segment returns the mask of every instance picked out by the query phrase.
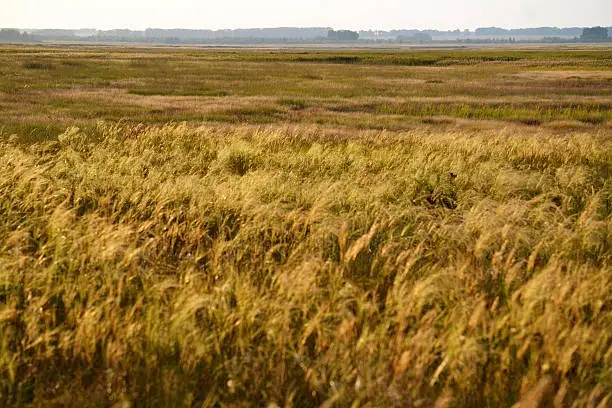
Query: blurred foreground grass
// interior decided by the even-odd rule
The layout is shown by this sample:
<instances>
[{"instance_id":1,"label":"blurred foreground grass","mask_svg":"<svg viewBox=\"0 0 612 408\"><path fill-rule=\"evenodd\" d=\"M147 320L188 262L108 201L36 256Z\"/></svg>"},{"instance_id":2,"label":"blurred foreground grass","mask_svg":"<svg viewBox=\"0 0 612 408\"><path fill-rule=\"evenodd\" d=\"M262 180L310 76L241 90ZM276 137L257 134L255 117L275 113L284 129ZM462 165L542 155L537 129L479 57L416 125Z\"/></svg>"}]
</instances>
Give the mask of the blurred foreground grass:
<instances>
[{"instance_id":1,"label":"blurred foreground grass","mask_svg":"<svg viewBox=\"0 0 612 408\"><path fill-rule=\"evenodd\" d=\"M317 126L171 125L161 126L97 123L83 130L71 127L55 139L23 143L19 136L3 132L0 150L0 406L299 406L506 407L513 406L608 407L612 397L611 204L612 184L609 173L612 156L609 131L602 127L558 136L550 130L512 127L489 130L419 128L404 132L337 130Z\"/></svg>"}]
</instances>

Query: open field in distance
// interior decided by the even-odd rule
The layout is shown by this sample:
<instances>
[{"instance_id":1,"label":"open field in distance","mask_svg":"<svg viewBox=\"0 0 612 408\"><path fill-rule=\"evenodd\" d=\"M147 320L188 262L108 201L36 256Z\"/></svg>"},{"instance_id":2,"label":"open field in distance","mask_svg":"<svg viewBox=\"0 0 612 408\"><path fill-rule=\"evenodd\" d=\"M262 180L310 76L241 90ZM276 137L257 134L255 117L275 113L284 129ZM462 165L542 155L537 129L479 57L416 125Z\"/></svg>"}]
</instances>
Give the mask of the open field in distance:
<instances>
[{"instance_id":1,"label":"open field in distance","mask_svg":"<svg viewBox=\"0 0 612 408\"><path fill-rule=\"evenodd\" d=\"M0 54L0 121L6 134L16 132L26 138L43 138L61 133L67 125L92 126L100 119L136 123L194 122L267 124L272 123L309 124L362 129L407 130L422 126L423 122L444 124L465 120L488 120L560 127L610 127L612 88L612 58L608 49L586 48L560 51L536 48L532 50L511 49L392 51L239 50L235 49L205 50L186 48L108 48L85 47L59 48L40 46L36 47L5 47Z\"/></svg>"},{"instance_id":2,"label":"open field in distance","mask_svg":"<svg viewBox=\"0 0 612 408\"><path fill-rule=\"evenodd\" d=\"M0 48L0 407L128 406L207 407L608 407L612 402L612 271L611 265L612 55L609 48L424 50L263 50L112 47L7 46Z\"/></svg>"}]
</instances>

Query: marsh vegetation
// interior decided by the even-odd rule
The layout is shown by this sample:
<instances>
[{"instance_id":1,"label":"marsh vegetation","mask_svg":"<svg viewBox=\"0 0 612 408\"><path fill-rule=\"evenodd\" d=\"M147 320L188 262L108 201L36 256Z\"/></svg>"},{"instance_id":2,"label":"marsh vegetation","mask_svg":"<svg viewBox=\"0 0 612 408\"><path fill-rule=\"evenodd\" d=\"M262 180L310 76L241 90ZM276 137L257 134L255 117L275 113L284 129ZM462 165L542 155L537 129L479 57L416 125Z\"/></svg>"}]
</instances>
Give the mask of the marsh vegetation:
<instances>
[{"instance_id":1,"label":"marsh vegetation","mask_svg":"<svg viewBox=\"0 0 612 408\"><path fill-rule=\"evenodd\" d=\"M5 47L0 54L0 406L286 406L511 407L608 407L612 397L611 200L611 141L612 67L607 50L330 51L257 51L174 49Z\"/></svg>"}]
</instances>

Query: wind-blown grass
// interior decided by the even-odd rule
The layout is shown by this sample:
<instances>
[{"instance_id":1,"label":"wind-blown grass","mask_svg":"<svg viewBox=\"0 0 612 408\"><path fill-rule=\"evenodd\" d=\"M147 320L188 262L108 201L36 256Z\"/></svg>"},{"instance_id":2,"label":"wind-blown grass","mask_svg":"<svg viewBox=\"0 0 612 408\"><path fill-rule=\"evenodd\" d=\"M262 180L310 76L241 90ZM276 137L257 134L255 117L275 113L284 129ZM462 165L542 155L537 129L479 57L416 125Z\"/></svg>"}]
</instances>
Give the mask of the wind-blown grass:
<instances>
[{"instance_id":1,"label":"wind-blown grass","mask_svg":"<svg viewBox=\"0 0 612 408\"><path fill-rule=\"evenodd\" d=\"M435 131L422 129L409 132L340 131L316 127L188 126L184 124L161 126L100 124L84 131L71 127L55 140L23 144L17 135L2 134L0 154L0 406L107 406L117 403L139 406L436 406L502 407L521 402L526 406L606 407L612 397L610 344L612 340L611 276L610 139L605 130L559 136L545 130L525 135L513 128L493 131Z\"/></svg>"}]
</instances>

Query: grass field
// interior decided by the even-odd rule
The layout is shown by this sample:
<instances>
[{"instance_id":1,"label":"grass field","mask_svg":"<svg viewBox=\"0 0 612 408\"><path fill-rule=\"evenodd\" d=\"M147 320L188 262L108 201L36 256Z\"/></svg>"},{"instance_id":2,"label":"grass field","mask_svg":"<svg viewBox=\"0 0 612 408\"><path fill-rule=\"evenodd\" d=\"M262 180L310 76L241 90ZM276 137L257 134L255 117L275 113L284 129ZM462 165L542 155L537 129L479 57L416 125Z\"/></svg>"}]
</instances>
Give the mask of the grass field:
<instances>
[{"instance_id":1,"label":"grass field","mask_svg":"<svg viewBox=\"0 0 612 408\"><path fill-rule=\"evenodd\" d=\"M612 178L612 55L609 48L426 50L308 50L4 46L0 56L0 407L181 407L608 407L612 406Z\"/></svg>"}]
</instances>

